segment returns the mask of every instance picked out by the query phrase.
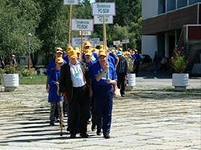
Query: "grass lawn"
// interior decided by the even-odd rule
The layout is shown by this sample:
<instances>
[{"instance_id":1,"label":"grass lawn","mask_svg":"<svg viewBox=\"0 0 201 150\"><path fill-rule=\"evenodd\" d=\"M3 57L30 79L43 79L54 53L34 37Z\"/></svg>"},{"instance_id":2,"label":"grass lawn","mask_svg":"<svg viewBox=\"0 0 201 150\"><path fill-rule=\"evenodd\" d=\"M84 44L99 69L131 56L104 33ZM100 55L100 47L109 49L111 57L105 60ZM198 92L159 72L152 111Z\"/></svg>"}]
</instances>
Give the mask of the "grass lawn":
<instances>
[{"instance_id":1,"label":"grass lawn","mask_svg":"<svg viewBox=\"0 0 201 150\"><path fill-rule=\"evenodd\" d=\"M20 81L19 79L20 84L46 84L46 82L47 76L45 75L31 75L33 76L25 77L20 76Z\"/></svg>"}]
</instances>

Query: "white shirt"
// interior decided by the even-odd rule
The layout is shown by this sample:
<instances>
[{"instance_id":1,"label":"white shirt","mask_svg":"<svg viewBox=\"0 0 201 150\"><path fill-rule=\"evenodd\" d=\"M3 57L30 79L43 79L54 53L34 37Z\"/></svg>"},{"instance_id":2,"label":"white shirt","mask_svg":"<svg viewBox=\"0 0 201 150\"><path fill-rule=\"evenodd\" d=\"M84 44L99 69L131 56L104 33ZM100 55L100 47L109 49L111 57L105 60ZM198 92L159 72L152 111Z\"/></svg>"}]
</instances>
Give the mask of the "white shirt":
<instances>
[{"instance_id":1,"label":"white shirt","mask_svg":"<svg viewBox=\"0 0 201 150\"><path fill-rule=\"evenodd\" d=\"M74 64L69 63L70 67L71 77L73 85L73 87L81 87L85 85L86 83L82 70L81 65L78 61L77 63L73 65Z\"/></svg>"}]
</instances>

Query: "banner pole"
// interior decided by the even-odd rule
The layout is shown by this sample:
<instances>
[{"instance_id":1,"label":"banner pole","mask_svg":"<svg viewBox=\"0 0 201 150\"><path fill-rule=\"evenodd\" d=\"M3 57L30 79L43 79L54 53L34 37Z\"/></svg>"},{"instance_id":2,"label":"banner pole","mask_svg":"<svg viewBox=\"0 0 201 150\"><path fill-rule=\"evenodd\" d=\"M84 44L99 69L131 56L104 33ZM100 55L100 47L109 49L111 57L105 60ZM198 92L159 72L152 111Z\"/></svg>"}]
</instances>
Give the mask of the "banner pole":
<instances>
[{"instance_id":1,"label":"banner pole","mask_svg":"<svg viewBox=\"0 0 201 150\"><path fill-rule=\"evenodd\" d=\"M68 44L71 45L71 33L72 19L72 3L70 6L69 20L69 33L68 40L69 40Z\"/></svg>"},{"instance_id":2,"label":"banner pole","mask_svg":"<svg viewBox=\"0 0 201 150\"><path fill-rule=\"evenodd\" d=\"M103 43L106 49L107 44L106 33L106 28L105 19L105 15L103 15Z\"/></svg>"},{"instance_id":3,"label":"banner pole","mask_svg":"<svg viewBox=\"0 0 201 150\"><path fill-rule=\"evenodd\" d=\"M81 50L81 54L83 51L83 31L81 29L80 33L81 37L81 44L80 46Z\"/></svg>"}]
</instances>

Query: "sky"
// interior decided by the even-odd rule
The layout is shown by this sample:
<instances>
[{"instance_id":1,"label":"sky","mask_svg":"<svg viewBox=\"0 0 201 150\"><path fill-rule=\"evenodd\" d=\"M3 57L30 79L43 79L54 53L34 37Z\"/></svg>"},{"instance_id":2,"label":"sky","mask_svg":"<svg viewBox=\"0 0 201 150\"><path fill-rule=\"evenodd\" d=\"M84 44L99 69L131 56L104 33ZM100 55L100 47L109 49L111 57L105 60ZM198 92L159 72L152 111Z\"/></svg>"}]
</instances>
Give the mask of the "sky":
<instances>
[{"instance_id":1,"label":"sky","mask_svg":"<svg viewBox=\"0 0 201 150\"><path fill-rule=\"evenodd\" d=\"M90 4L91 3L95 2L95 0L90 0Z\"/></svg>"}]
</instances>

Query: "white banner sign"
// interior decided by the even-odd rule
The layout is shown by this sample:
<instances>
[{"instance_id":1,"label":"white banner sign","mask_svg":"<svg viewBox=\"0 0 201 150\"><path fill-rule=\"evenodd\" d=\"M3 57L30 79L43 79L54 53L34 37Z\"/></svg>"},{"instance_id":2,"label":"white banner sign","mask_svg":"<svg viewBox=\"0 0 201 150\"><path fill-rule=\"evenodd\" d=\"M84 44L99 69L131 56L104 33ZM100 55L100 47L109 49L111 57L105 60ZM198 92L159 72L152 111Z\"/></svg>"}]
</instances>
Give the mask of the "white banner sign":
<instances>
[{"instance_id":1,"label":"white banner sign","mask_svg":"<svg viewBox=\"0 0 201 150\"><path fill-rule=\"evenodd\" d=\"M129 43L129 39L124 39L124 41L123 39L121 43L124 44Z\"/></svg>"},{"instance_id":2,"label":"white banner sign","mask_svg":"<svg viewBox=\"0 0 201 150\"><path fill-rule=\"evenodd\" d=\"M64 0L64 5L78 5L78 0Z\"/></svg>"},{"instance_id":3,"label":"white banner sign","mask_svg":"<svg viewBox=\"0 0 201 150\"><path fill-rule=\"evenodd\" d=\"M113 41L113 45L116 45L117 46L121 44L121 42L119 41Z\"/></svg>"},{"instance_id":4,"label":"white banner sign","mask_svg":"<svg viewBox=\"0 0 201 150\"><path fill-rule=\"evenodd\" d=\"M100 38L91 38L90 40L91 44L95 47L95 46L100 45Z\"/></svg>"},{"instance_id":5,"label":"white banner sign","mask_svg":"<svg viewBox=\"0 0 201 150\"><path fill-rule=\"evenodd\" d=\"M72 45L73 47L81 47L81 45L84 41L88 41L88 37L84 37L82 38L82 41L81 41L81 37L75 37L75 38L72 38ZM81 43L81 42L83 42Z\"/></svg>"},{"instance_id":6,"label":"white banner sign","mask_svg":"<svg viewBox=\"0 0 201 150\"><path fill-rule=\"evenodd\" d=\"M95 15L111 15L115 16L116 12L115 11L115 3L93 3L92 6L92 14Z\"/></svg>"},{"instance_id":7,"label":"white banner sign","mask_svg":"<svg viewBox=\"0 0 201 150\"><path fill-rule=\"evenodd\" d=\"M105 24L113 24L113 16L110 15L106 15L104 18L103 15L97 15L99 16L95 15L94 18L94 24L103 24L103 17L105 20Z\"/></svg>"},{"instance_id":8,"label":"white banner sign","mask_svg":"<svg viewBox=\"0 0 201 150\"><path fill-rule=\"evenodd\" d=\"M72 19L72 30L87 31L93 31L93 20L91 19Z\"/></svg>"},{"instance_id":9,"label":"white banner sign","mask_svg":"<svg viewBox=\"0 0 201 150\"><path fill-rule=\"evenodd\" d=\"M79 34L84 36L91 35L91 31L80 31Z\"/></svg>"}]
</instances>

